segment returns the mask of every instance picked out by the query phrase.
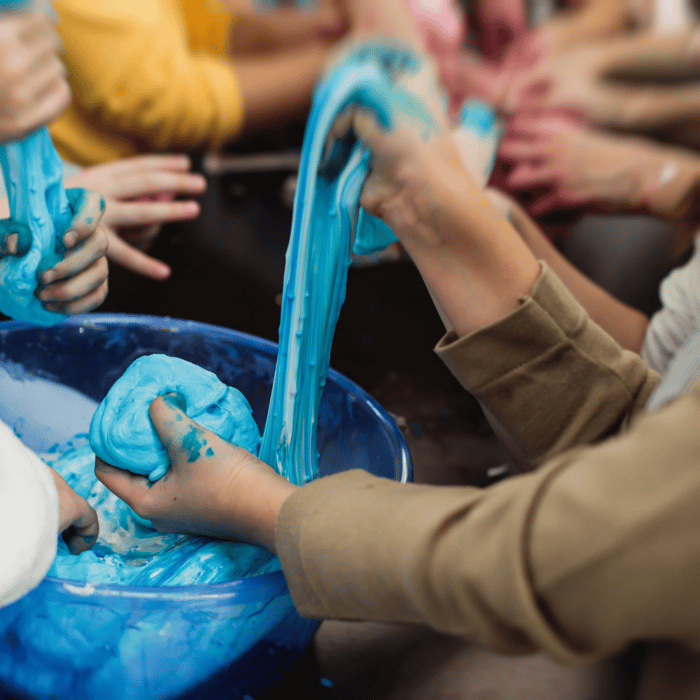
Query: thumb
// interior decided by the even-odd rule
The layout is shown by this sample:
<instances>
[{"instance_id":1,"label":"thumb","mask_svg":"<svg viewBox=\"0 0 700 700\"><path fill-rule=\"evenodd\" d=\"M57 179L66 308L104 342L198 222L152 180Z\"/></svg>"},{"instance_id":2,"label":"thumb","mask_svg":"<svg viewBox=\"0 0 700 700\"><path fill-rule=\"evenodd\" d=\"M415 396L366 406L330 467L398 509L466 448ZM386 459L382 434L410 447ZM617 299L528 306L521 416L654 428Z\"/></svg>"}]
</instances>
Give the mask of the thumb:
<instances>
[{"instance_id":1,"label":"thumb","mask_svg":"<svg viewBox=\"0 0 700 700\"><path fill-rule=\"evenodd\" d=\"M103 485L131 507L141 494L145 490L150 486L147 477L116 467L103 461L100 457L96 457L95 462L95 476Z\"/></svg>"},{"instance_id":2,"label":"thumb","mask_svg":"<svg viewBox=\"0 0 700 700\"><path fill-rule=\"evenodd\" d=\"M208 432L199 425L186 414L186 401L182 395L174 393L169 393L153 400L149 407L149 414L154 427L165 447L170 458L173 470L177 471L178 466L183 460L187 463L193 463L203 456L209 448L207 437Z\"/></svg>"}]
</instances>

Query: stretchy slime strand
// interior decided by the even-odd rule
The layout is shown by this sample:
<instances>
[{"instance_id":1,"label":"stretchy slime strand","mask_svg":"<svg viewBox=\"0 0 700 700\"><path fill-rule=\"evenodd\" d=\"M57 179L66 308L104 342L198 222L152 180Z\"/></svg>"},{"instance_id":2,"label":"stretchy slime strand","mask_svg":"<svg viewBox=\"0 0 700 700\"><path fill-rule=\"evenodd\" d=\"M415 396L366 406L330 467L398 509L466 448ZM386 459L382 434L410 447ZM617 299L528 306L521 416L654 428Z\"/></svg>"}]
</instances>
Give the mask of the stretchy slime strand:
<instances>
[{"instance_id":1,"label":"stretchy slime strand","mask_svg":"<svg viewBox=\"0 0 700 700\"><path fill-rule=\"evenodd\" d=\"M369 152L351 137L334 148L329 161L320 172L325 143L331 126L337 117L352 104L371 109L383 128L392 128L392 100L395 77L401 70L416 70L419 64L417 57L399 48L375 44L361 48L338 65L317 87L303 143L290 242L287 253L279 335L279 351L271 400L259 456L295 484L303 484L317 476L317 415L330 357L331 343L344 296L351 242L357 222L360 193L369 168Z\"/></svg>"}]
</instances>

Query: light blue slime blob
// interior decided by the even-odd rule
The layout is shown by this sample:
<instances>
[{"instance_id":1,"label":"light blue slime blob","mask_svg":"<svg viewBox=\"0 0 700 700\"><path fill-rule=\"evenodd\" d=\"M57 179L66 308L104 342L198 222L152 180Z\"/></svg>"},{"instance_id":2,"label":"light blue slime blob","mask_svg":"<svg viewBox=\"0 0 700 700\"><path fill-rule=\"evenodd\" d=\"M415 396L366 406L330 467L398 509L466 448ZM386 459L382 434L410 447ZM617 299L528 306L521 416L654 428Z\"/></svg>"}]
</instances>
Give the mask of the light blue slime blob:
<instances>
[{"instance_id":1,"label":"light blue slime blob","mask_svg":"<svg viewBox=\"0 0 700 700\"><path fill-rule=\"evenodd\" d=\"M156 397L175 391L186 399L186 414L203 427L215 433L225 440L237 444L257 455L260 439L260 433L252 415L249 403L240 391L223 383L211 372L184 360L159 354L138 357L114 384L96 410L90 425L90 446L103 461L134 473L147 475L152 482L162 477L170 463L167 453L153 426L148 413L149 405ZM190 445L192 462L199 456L197 444Z\"/></svg>"},{"instance_id":2,"label":"light blue slime blob","mask_svg":"<svg viewBox=\"0 0 700 700\"><path fill-rule=\"evenodd\" d=\"M331 125L342 112L353 104L372 110L383 128L392 128L395 114L408 112L428 130L432 128L432 119L414 97L396 87L396 77L403 71L417 71L421 59L401 48L374 42L352 53L326 76L316 88L302 148L290 242L287 250L279 336L279 350L269 411L260 449L260 457L295 484L303 484L318 476L317 416L330 358L332 338L344 298L351 243L357 223L360 193L369 168L369 152L351 136L336 144L328 161L320 171L325 144Z\"/></svg>"}]
</instances>

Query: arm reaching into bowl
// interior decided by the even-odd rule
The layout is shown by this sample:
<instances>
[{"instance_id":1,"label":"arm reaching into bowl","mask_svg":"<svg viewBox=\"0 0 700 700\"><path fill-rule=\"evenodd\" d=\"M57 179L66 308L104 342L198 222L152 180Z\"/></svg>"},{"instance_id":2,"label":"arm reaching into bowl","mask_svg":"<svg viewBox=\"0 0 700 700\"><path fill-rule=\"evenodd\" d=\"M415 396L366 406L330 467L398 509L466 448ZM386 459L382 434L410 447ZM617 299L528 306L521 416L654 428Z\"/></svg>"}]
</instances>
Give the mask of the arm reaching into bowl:
<instances>
[{"instance_id":1,"label":"arm reaching into bowl","mask_svg":"<svg viewBox=\"0 0 700 700\"><path fill-rule=\"evenodd\" d=\"M486 488L398 484L355 469L294 488L246 452L222 444L185 417L175 397L155 399L150 416L173 462L166 481L148 488L146 481L97 462L98 478L157 526L247 538L278 553L297 608L306 616L420 623L514 654L543 649L562 662L580 663L616 653L633 641L665 639L697 649L700 639L698 529L700 385L659 411L640 417L659 377L636 354L625 351L592 321L545 264L542 268L522 239L470 179L419 78L417 88L426 112L416 121L396 114L392 128L382 129L370 112L352 112L349 123L373 151L373 171L365 186L362 205L383 217L404 244L453 327L436 349L461 383L483 402L516 439L537 470ZM425 113L434 117L427 133Z\"/></svg>"},{"instance_id":2,"label":"arm reaching into bowl","mask_svg":"<svg viewBox=\"0 0 700 700\"><path fill-rule=\"evenodd\" d=\"M0 607L8 604L24 595L41 581L50 567L56 552L56 537L62 533L71 552L77 554L91 547L99 531L97 516L87 502L72 490L55 471L46 466L34 453L21 443L8 426L0 422L0 524L3 534L0 543Z\"/></svg>"}]
</instances>

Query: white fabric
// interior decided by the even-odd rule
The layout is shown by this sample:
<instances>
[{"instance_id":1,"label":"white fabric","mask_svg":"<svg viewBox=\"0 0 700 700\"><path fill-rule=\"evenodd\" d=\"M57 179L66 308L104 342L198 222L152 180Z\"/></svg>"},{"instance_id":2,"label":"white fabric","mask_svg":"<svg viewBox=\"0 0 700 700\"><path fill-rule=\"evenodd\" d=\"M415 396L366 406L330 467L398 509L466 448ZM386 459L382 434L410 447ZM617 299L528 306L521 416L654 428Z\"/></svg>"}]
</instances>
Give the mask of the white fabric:
<instances>
[{"instance_id":1,"label":"white fabric","mask_svg":"<svg viewBox=\"0 0 700 700\"><path fill-rule=\"evenodd\" d=\"M682 31L691 27L696 22L696 17L689 0L656 0L653 6L652 31L660 34L668 32Z\"/></svg>"},{"instance_id":2,"label":"white fabric","mask_svg":"<svg viewBox=\"0 0 700 700\"><path fill-rule=\"evenodd\" d=\"M0 607L17 600L39 584L46 574L55 558L59 520L58 495L49 468L30 450L20 441L6 424L0 422Z\"/></svg>"},{"instance_id":3,"label":"white fabric","mask_svg":"<svg viewBox=\"0 0 700 700\"><path fill-rule=\"evenodd\" d=\"M652 318L647 330L641 353L642 357L649 366L662 373L666 370L668 363L690 336L700 330L700 237L696 237L692 258L683 266L674 270L663 281L660 287L660 298L663 306Z\"/></svg>"}]
</instances>

